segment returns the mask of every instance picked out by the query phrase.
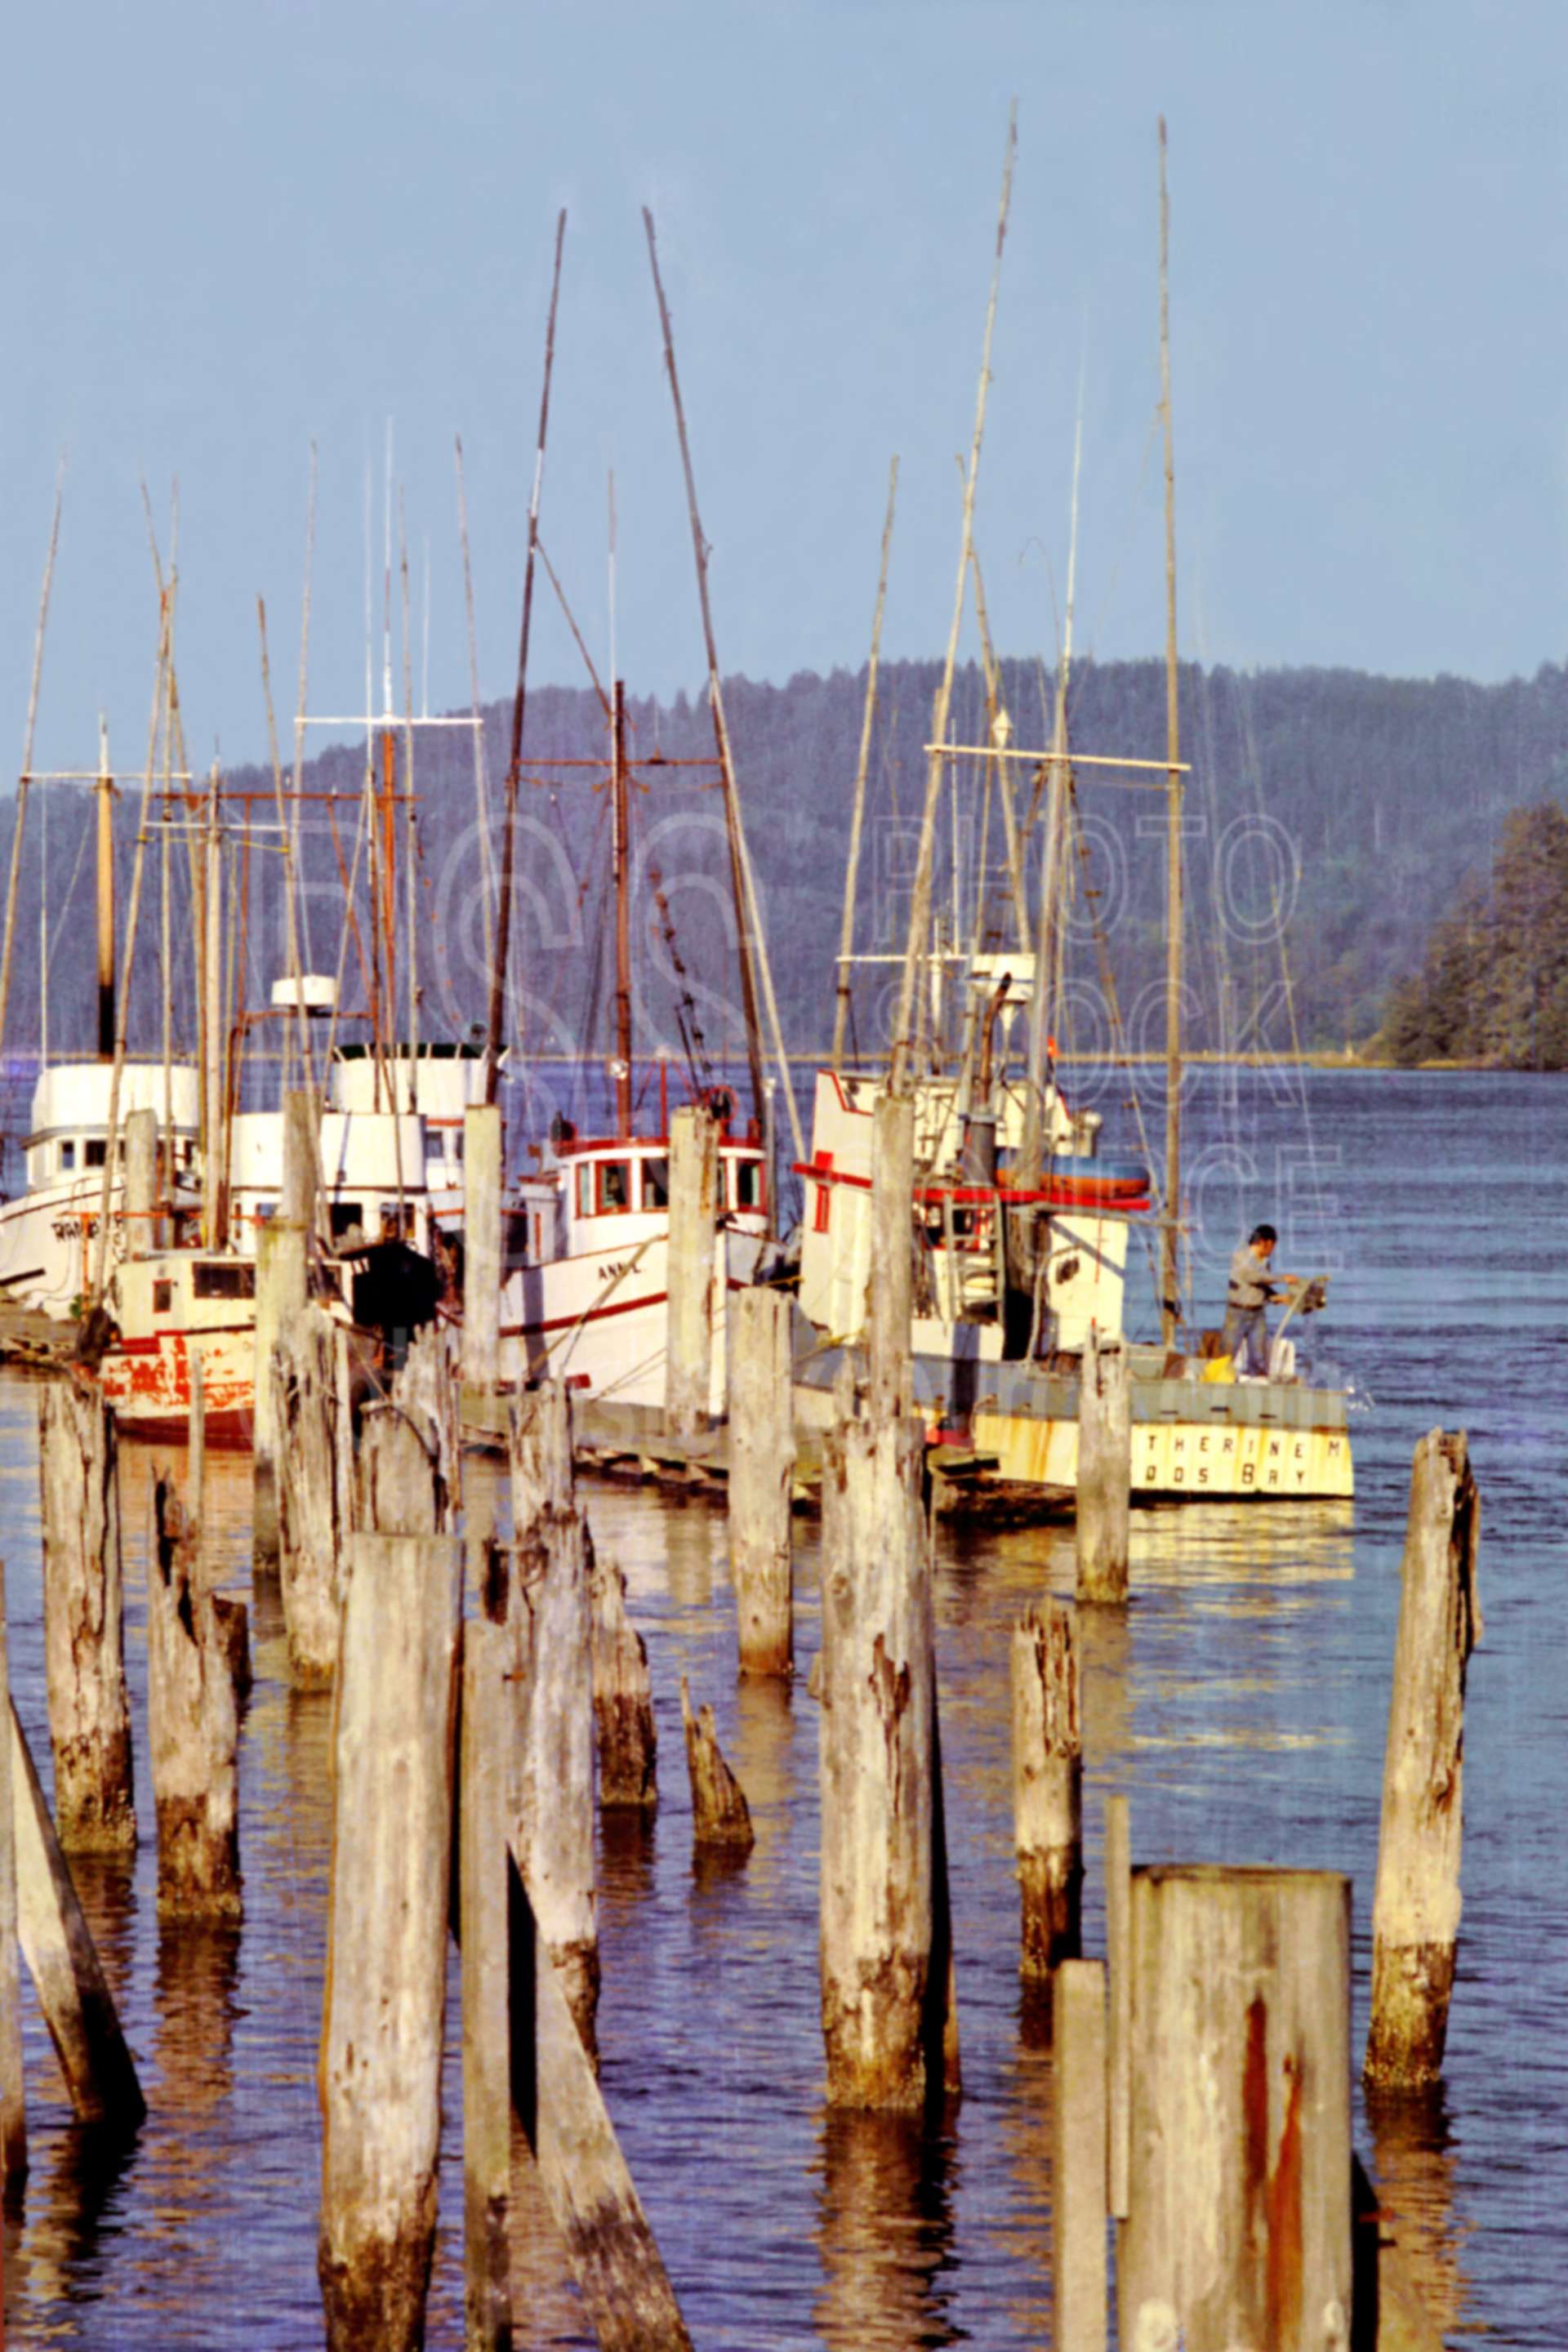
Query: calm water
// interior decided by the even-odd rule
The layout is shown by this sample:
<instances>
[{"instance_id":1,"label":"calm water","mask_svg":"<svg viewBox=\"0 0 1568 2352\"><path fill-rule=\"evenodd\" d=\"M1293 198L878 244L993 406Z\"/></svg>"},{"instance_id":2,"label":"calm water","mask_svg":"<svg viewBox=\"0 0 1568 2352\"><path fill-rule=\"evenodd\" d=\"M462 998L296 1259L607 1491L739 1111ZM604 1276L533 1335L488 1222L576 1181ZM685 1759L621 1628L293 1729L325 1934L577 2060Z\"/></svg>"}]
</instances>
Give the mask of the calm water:
<instances>
[{"instance_id":1,"label":"calm water","mask_svg":"<svg viewBox=\"0 0 1568 2352\"><path fill-rule=\"evenodd\" d=\"M1335 1074L1247 1078L1234 1099L1206 1073L1190 1120L1189 1171L1205 1228L1198 1291L1217 1315L1220 1261L1252 1216L1277 1212L1288 1265L1334 1276L1319 1349L1372 1406L1356 1423L1356 1505L1190 1509L1134 1517L1131 1608L1085 1639L1089 1949L1102 1948L1097 1871L1104 1794L1131 1796L1135 1858L1292 1864L1348 1871L1355 1881L1356 2052L1364 2035L1370 1908L1399 1552L1412 1444L1430 1425L1466 1426L1483 1496L1483 1643L1469 1671L1462 1947L1442 2108L1409 2122L1357 2112L1356 2134L1451 2344L1561 2347L1568 2340L1568 1932L1563 1819L1568 1798L1568 1656L1563 1601L1568 1429L1568 1090L1558 1081ZM1071 1591L1071 1534L1020 1533L945 1549L936 1587L965 2088L949 2138L824 2113L816 1958L816 1718L802 1676L792 1696L736 1686L723 1516L632 1490L586 1489L597 1543L623 1562L656 1678L663 1801L654 1831L606 1839L599 1853L605 2092L697 2344L705 2350L1048 2343L1049 2059L1018 1984L1009 1800L1005 1659L1010 1624L1033 1593ZM278 1621L263 1612L241 1758L246 1920L236 1937L161 1933L155 1918L142 1591L146 1465L129 1464L129 1634L145 1844L133 1873L80 1874L152 2110L136 2149L107 2178L72 2131L42 2026L27 2024L31 2178L5 2242L7 2340L99 2348L320 2344L314 2262L319 2132L314 2092L329 1835L325 1703L289 1694ZM0 1381L0 1475L15 1687L35 1751L45 1767L34 1391ZM745 1868L695 1876L677 1701L680 1671L716 1706L722 1741L750 1795L759 1842ZM460 2121L450 2062L431 2344L460 2343ZM584 2342L573 2294L543 2226L521 2234L517 2268L538 2345ZM212 1465L238 1590L248 1584L247 1465ZM817 1640L815 1541L799 1530L802 1669Z\"/></svg>"}]
</instances>

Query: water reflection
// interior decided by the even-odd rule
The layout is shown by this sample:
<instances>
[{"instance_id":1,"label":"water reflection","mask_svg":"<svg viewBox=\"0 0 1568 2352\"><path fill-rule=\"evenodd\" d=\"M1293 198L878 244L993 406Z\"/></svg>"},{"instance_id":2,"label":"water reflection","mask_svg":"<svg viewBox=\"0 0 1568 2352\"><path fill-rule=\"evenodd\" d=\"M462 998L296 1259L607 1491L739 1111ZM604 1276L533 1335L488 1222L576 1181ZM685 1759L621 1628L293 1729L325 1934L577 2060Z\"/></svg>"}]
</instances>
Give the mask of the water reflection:
<instances>
[{"instance_id":1,"label":"water reflection","mask_svg":"<svg viewBox=\"0 0 1568 2352\"><path fill-rule=\"evenodd\" d=\"M1372 2137L1372 2162L1384 2237L1394 2240L1404 2272L1436 2326L1446 2336L1462 2324L1470 2286L1462 2257L1468 2230L1456 2220L1453 2137L1441 2090L1432 2098L1366 2094L1366 2113Z\"/></svg>"},{"instance_id":2,"label":"water reflection","mask_svg":"<svg viewBox=\"0 0 1568 2352\"><path fill-rule=\"evenodd\" d=\"M907 2117L826 2110L821 2123L817 2239L824 2283L814 2312L822 2342L834 2352L910 2352L910 2347L942 2347L959 2341L963 2333L953 2318L949 2277L953 2253L952 2190L953 2141L946 2132L927 2131Z\"/></svg>"},{"instance_id":3,"label":"water reflection","mask_svg":"<svg viewBox=\"0 0 1568 2352\"><path fill-rule=\"evenodd\" d=\"M730 1760L747 1799L756 1840L748 1865L752 1882L758 1895L766 1895L777 1877L792 1835L791 1809L796 1797L794 1696L790 1683L781 1679L747 1677L736 1684L735 1723Z\"/></svg>"}]
</instances>

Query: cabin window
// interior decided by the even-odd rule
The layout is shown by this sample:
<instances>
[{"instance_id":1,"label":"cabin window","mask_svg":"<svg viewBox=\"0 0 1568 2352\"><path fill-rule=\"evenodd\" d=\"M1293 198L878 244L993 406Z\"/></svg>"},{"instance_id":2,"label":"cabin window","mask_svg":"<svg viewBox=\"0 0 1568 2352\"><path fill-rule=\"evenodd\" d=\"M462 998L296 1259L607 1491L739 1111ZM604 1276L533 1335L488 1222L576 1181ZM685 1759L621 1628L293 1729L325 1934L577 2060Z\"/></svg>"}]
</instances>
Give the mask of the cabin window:
<instances>
[{"instance_id":1,"label":"cabin window","mask_svg":"<svg viewBox=\"0 0 1568 2352\"><path fill-rule=\"evenodd\" d=\"M464 1131L460 1127L448 1131L446 1156L450 1162L461 1165L464 1158Z\"/></svg>"},{"instance_id":2,"label":"cabin window","mask_svg":"<svg viewBox=\"0 0 1568 2352\"><path fill-rule=\"evenodd\" d=\"M74 1139L67 1139L60 1142L58 1149L58 1166L61 1172L74 1170L76 1163L76 1147Z\"/></svg>"},{"instance_id":3,"label":"cabin window","mask_svg":"<svg viewBox=\"0 0 1568 2352\"><path fill-rule=\"evenodd\" d=\"M826 1183L819 1183L816 1188L816 1198L813 1231L821 1234L828 1233L830 1226L831 1201L831 1187Z\"/></svg>"},{"instance_id":4,"label":"cabin window","mask_svg":"<svg viewBox=\"0 0 1568 2352\"><path fill-rule=\"evenodd\" d=\"M107 1140L102 1138L90 1138L84 1140L83 1152L83 1166L89 1168L101 1168L106 1164L107 1153Z\"/></svg>"},{"instance_id":5,"label":"cabin window","mask_svg":"<svg viewBox=\"0 0 1568 2352\"><path fill-rule=\"evenodd\" d=\"M663 1211L668 1207L668 1163L667 1158L645 1159L641 1164L641 1204L644 1211Z\"/></svg>"},{"instance_id":6,"label":"cabin window","mask_svg":"<svg viewBox=\"0 0 1568 2352\"><path fill-rule=\"evenodd\" d=\"M210 1264L197 1263L193 1269L193 1288L195 1298L218 1299L249 1299L255 1297L255 1266L247 1261Z\"/></svg>"},{"instance_id":7,"label":"cabin window","mask_svg":"<svg viewBox=\"0 0 1568 2352\"><path fill-rule=\"evenodd\" d=\"M503 1223L503 1276L525 1266L529 1261L529 1219L526 1212L507 1212Z\"/></svg>"},{"instance_id":8,"label":"cabin window","mask_svg":"<svg viewBox=\"0 0 1568 2352\"><path fill-rule=\"evenodd\" d=\"M383 1240L405 1240L412 1242L414 1227L414 1211L411 1203L405 1203L401 1207L395 1202L382 1205L380 1212L381 1236Z\"/></svg>"},{"instance_id":9,"label":"cabin window","mask_svg":"<svg viewBox=\"0 0 1568 2352\"><path fill-rule=\"evenodd\" d=\"M599 1163L599 1213L604 1214L622 1213L631 1207L629 1163L622 1161L605 1161Z\"/></svg>"},{"instance_id":10,"label":"cabin window","mask_svg":"<svg viewBox=\"0 0 1568 2352\"><path fill-rule=\"evenodd\" d=\"M760 1211L763 1206L763 1163L760 1159L737 1159L733 1163L734 1206L740 1211Z\"/></svg>"},{"instance_id":11,"label":"cabin window","mask_svg":"<svg viewBox=\"0 0 1568 2352\"><path fill-rule=\"evenodd\" d=\"M579 1217L591 1216L594 1209L593 1192L594 1171L591 1162L579 1163L576 1172L576 1213Z\"/></svg>"},{"instance_id":12,"label":"cabin window","mask_svg":"<svg viewBox=\"0 0 1568 2352\"><path fill-rule=\"evenodd\" d=\"M159 1316L172 1311L173 1288L172 1279L155 1279L153 1285L153 1311Z\"/></svg>"},{"instance_id":13,"label":"cabin window","mask_svg":"<svg viewBox=\"0 0 1568 2352\"><path fill-rule=\"evenodd\" d=\"M333 1243L342 1242L357 1232L363 1235L364 1224L364 1211L363 1203L352 1202L335 1202L330 1207L330 1230Z\"/></svg>"}]
</instances>

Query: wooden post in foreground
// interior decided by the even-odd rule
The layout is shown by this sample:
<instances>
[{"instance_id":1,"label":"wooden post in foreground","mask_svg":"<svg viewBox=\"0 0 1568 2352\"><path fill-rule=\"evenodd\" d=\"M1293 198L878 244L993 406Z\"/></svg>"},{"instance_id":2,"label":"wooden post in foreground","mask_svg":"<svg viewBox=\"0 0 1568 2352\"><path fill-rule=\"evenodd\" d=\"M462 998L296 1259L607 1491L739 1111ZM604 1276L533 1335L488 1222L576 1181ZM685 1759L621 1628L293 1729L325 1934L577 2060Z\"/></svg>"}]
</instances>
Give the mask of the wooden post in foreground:
<instances>
[{"instance_id":1,"label":"wooden post in foreground","mask_svg":"<svg viewBox=\"0 0 1568 2352\"><path fill-rule=\"evenodd\" d=\"M1119 2235L1120 2340L1128 2347L1160 2341L1159 2327L1190 2352L1227 2352L1230 2346L1348 2347L1352 2291L1349 2028L1350 1883L1332 1873L1196 1866L1138 1869L1131 1878L1131 1956L1134 2061L1129 2211Z\"/></svg>"},{"instance_id":2,"label":"wooden post in foreground","mask_svg":"<svg viewBox=\"0 0 1568 2352\"><path fill-rule=\"evenodd\" d=\"M683 1724L692 1801L694 1843L700 1847L721 1847L741 1854L749 1853L755 1842L745 1794L720 1749L711 1706L705 1702L699 1712L692 1710L687 1677L683 1675L680 1686Z\"/></svg>"},{"instance_id":3,"label":"wooden post in foreground","mask_svg":"<svg viewBox=\"0 0 1568 2352\"><path fill-rule=\"evenodd\" d=\"M38 1394L46 1669L59 1840L68 1851L128 1853L136 1843L130 1715L123 1656L123 1615L116 1438L111 1417L99 1390L68 1379L46 1381Z\"/></svg>"},{"instance_id":4,"label":"wooden post in foreground","mask_svg":"<svg viewBox=\"0 0 1568 2352\"><path fill-rule=\"evenodd\" d=\"M788 1676L793 1671L793 1538L791 1499L795 1456L792 1387L791 1300L784 1292L753 1286L738 1294L730 1367L729 1475L728 1496L730 1550L738 1615L740 1671L743 1675Z\"/></svg>"},{"instance_id":5,"label":"wooden post in foreground","mask_svg":"<svg viewBox=\"0 0 1568 2352\"><path fill-rule=\"evenodd\" d=\"M1414 2088L1440 2079L1460 1913L1464 1706L1468 1660L1483 1630L1476 1574L1481 1512L1464 1434L1433 1431L1419 1441L1415 1452L1385 1758L1373 1920L1373 2007L1363 2074L1370 2086Z\"/></svg>"},{"instance_id":6,"label":"wooden post in foreground","mask_svg":"<svg viewBox=\"0 0 1568 2352\"><path fill-rule=\"evenodd\" d=\"M1015 1833L1021 1888L1021 1973L1027 1978L1047 1977L1059 1962L1079 1958L1080 1948L1080 1906L1082 1878L1081 1747L1079 1669L1073 1612L1063 1604L1048 1600L1027 1613L1014 1629L1011 1654Z\"/></svg>"},{"instance_id":7,"label":"wooden post in foreground","mask_svg":"<svg viewBox=\"0 0 1568 2352\"><path fill-rule=\"evenodd\" d=\"M598 1755L598 1797L601 1809L629 1808L652 1811L657 1806L657 1738L646 1643L625 1612L626 1579L613 1560L595 1559L590 1578L592 1617L592 1674Z\"/></svg>"},{"instance_id":8,"label":"wooden post in foreground","mask_svg":"<svg viewBox=\"0 0 1568 2352\"><path fill-rule=\"evenodd\" d=\"M821 1999L830 2105L920 2111L939 2092L944 1986L931 1981L938 1906L934 1849L934 1665L929 1548L921 1503L922 1430L914 1418L843 1421L825 1438L822 1547L821 1831Z\"/></svg>"},{"instance_id":9,"label":"wooden post in foreground","mask_svg":"<svg viewBox=\"0 0 1568 2352\"><path fill-rule=\"evenodd\" d=\"M199 1570L199 1532L162 1476L155 1485L153 1540L148 1575L149 1728L158 1833L158 1912L162 1918L234 1918L242 1909L237 1815L237 1707L230 1622L245 1605L208 1590Z\"/></svg>"},{"instance_id":10,"label":"wooden post in foreground","mask_svg":"<svg viewBox=\"0 0 1568 2352\"><path fill-rule=\"evenodd\" d=\"M1058 1967L1053 1983L1053 2224L1054 2341L1067 2352L1106 2352L1108 2319L1106 2258L1106 2062L1105 1966L1100 1962L1068 1958Z\"/></svg>"},{"instance_id":11,"label":"wooden post in foreground","mask_svg":"<svg viewBox=\"0 0 1568 2352\"><path fill-rule=\"evenodd\" d=\"M869 1366L868 1410L872 1419L908 1412L910 1404L913 1241L913 1097L883 1092L877 1097L873 1112L870 1267L868 1322Z\"/></svg>"},{"instance_id":12,"label":"wooden post in foreground","mask_svg":"<svg viewBox=\"0 0 1568 2352\"><path fill-rule=\"evenodd\" d=\"M1091 1324L1084 1346L1080 1376L1076 1511L1077 1594L1080 1602L1124 1603L1128 1591L1131 1455L1131 1405L1126 1348L1121 1340L1102 1339Z\"/></svg>"},{"instance_id":13,"label":"wooden post in foreground","mask_svg":"<svg viewBox=\"0 0 1568 2352\"><path fill-rule=\"evenodd\" d=\"M291 1682L301 1688L330 1685L336 1667L342 1559L353 1519L353 1472L346 1336L324 1309L310 1304L278 1333L272 1359L279 1472L278 1486L280 1580Z\"/></svg>"},{"instance_id":14,"label":"wooden post in foreground","mask_svg":"<svg viewBox=\"0 0 1568 2352\"><path fill-rule=\"evenodd\" d=\"M466 2352L511 2352L510 2230L512 2205L511 2166L510 2007L508 1895L510 1732L504 1683L510 1646L506 1628L479 1619L464 1623L459 1780L459 1902L461 1971Z\"/></svg>"},{"instance_id":15,"label":"wooden post in foreground","mask_svg":"<svg viewBox=\"0 0 1568 2352\"><path fill-rule=\"evenodd\" d=\"M432 1323L414 1339L385 1402L369 1405L363 1413L357 1458L358 1497L356 1525L387 1534L416 1535L447 1533L453 1528L460 1491L460 1447L458 1391L444 1327Z\"/></svg>"},{"instance_id":16,"label":"wooden post in foreground","mask_svg":"<svg viewBox=\"0 0 1568 2352\"><path fill-rule=\"evenodd\" d=\"M279 1427L276 1384L271 1368L280 1334L291 1330L307 1305L307 1231L278 1215L257 1229L255 1389L252 1425L253 1449L253 1573L265 1576L279 1573L278 1468Z\"/></svg>"},{"instance_id":17,"label":"wooden post in foreground","mask_svg":"<svg viewBox=\"0 0 1568 2352\"><path fill-rule=\"evenodd\" d=\"M488 1395L498 1386L500 1298L502 1273L501 1232L501 1116L499 1105L468 1105L464 1116L464 1175L462 1385Z\"/></svg>"},{"instance_id":18,"label":"wooden post in foreground","mask_svg":"<svg viewBox=\"0 0 1568 2352\"><path fill-rule=\"evenodd\" d=\"M670 1435L689 1440L707 1430L711 1415L714 1239L720 1203L719 1123L706 1105L680 1107L672 1116L670 1125L666 1381L666 1423Z\"/></svg>"},{"instance_id":19,"label":"wooden post in foreground","mask_svg":"<svg viewBox=\"0 0 1568 2352\"><path fill-rule=\"evenodd\" d=\"M1108 2137L1108 2198L1111 2215L1120 2221L1127 2218L1130 2150L1131 2055L1131 1837L1129 1800L1122 1795L1109 1795L1104 1807L1103 1859L1108 1979L1107 2060Z\"/></svg>"},{"instance_id":20,"label":"wooden post in foreground","mask_svg":"<svg viewBox=\"0 0 1568 2352\"><path fill-rule=\"evenodd\" d=\"M146 2107L111 1999L13 1701L10 1710L10 1763L19 1939L77 2118L130 2134L144 2120Z\"/></svg>"},{"instance_id":21,"label":"wooden post in foreground","mask_svg":"<svg viewBox=\"0 0 1568 2352\"><path fill-rule=\"evenodd\" d=\"M574 1500L570 1404L565 1388L553 1381L517 1401L510 1419L515 1539L507 1616L514 1640L510 1685L513 1698L515 1757L513 1844L535 1915L590 2055L595 2051L595 2025L599 1983L595 1862L594 1769L595 1727L590 1592L592 1539Z\"/></svg>"},{"instance_id":22,"label":"wooden post in foreground","mask_svg":"<svg viewBox=\"0 0 1568 2352\"><path fill-rule=\"evenodd\" d=\"M450 1853L453 1664L461 1583L461 1540L452 1537L395 1537L362 1533L353 1538L336 1696L333 1821L325 2000L319 2072L323 2119L322 2181L318 2263L331 2352L408 2352L421 2342L435 2230Z\"/></svg>"},{"instance_id":23,"label":"wooden post in foreground","mask_svg":"<svg viewBox=\"0 0 1568 2352\"><path fill-rule=\"evenodd\" d=\"M123 1122L124 1180L123 1201L126 1255L138 1256L149 1254L157 1244L156 1213L158 1196L158 1123L156 1112L148 1108L129 1112Z\"/></svg>"},{"instance_id":24,"label":"wooden post in foreground","mask_svg":"<svg viewBox=\"0 0 1568 2352\"><path fill-rule=\"evenodd\" d=\"M20 1955L14 1789L15 1766L9 1732L10 1715L8 1647L4 1563L0 1560L0 2189L14 2195L27 2169L26 2130L20 2015Z\"/></svg>"}]
</instances>

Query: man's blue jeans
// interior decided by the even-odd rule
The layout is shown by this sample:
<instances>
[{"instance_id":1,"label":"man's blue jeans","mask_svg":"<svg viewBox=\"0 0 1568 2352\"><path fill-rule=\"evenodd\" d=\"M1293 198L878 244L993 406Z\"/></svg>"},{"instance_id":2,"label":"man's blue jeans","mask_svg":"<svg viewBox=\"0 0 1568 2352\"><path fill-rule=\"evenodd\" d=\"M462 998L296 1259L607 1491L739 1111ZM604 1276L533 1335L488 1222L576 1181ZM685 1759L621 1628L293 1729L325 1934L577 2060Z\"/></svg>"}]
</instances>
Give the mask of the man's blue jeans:
<instances>
[{"instance_id":1,"label":"man's blue jeans","mask_svg":"<svg viewBox=\"0 0 1568 2352\"><path fill-rule=\"evenodd\" d=\"M1238 1370L1257 1375L1267 1374L1268 1348L1266 1309L1261 1306L1252 1309L1227 1307L1224 1328L1224 1344L1235 1360Z\"/></svg>"}]
</instances>

